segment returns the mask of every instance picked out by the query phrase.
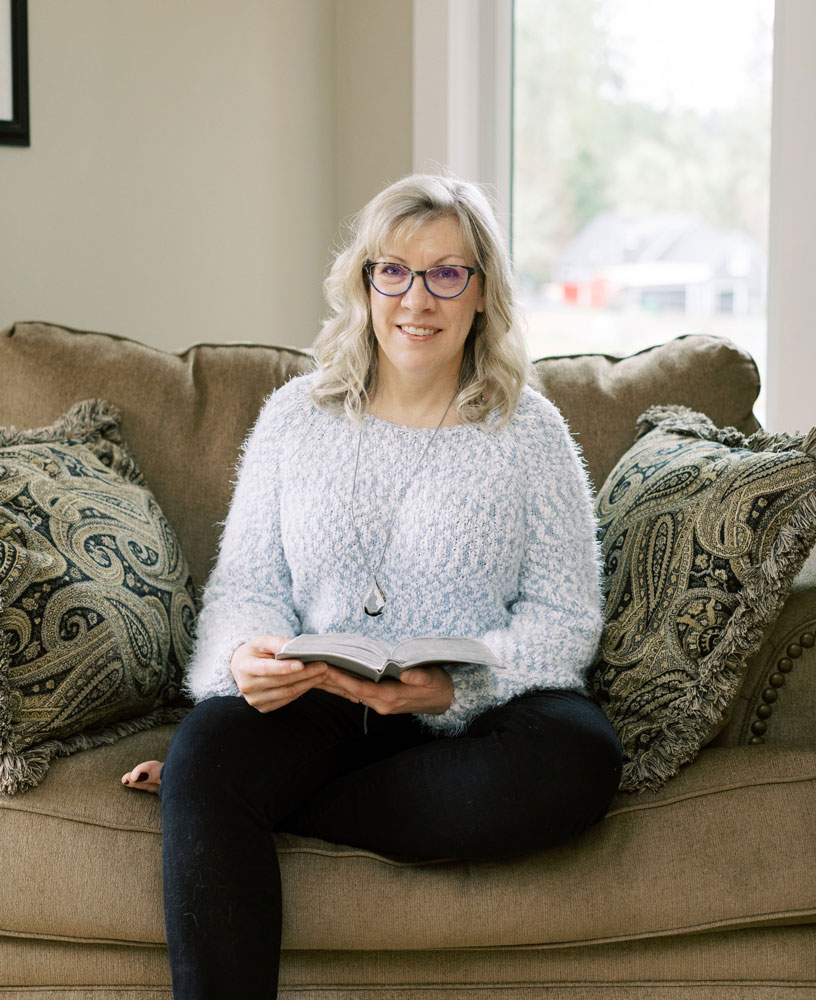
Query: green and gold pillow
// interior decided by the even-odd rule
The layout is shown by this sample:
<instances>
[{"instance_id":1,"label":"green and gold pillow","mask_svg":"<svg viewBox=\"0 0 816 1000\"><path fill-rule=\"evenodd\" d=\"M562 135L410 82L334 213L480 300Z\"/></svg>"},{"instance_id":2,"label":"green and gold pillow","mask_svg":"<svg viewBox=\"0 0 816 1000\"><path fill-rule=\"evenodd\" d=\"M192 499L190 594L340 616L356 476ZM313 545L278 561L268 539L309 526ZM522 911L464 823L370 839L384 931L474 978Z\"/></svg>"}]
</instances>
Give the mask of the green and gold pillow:
<instances>
[{"instance_id":1,"label":"green and gold pillow","mask_svg":"<svg viewBox=\"0 0 816 1000\"><path fill-rule=\"evenodd\" d=\"M743 680L744 665L780 611L794 579L816 541L816 427L807 437L756 433L747 439L733 428L719 429L704 415L677 405L651 408L638 419L638 439L612 470L597 497L606 599L606 623L598 662L590 670L590 685L619 734L624 752L623 790L658 788L720 730Z\"/></svg>"},{"instance_id":2,"label":"green and gold pillow","mask_svg":"<svg viewBox=\"0 0 816 1000\"><path fill-rule=\"evenodd\" d=\"M78 404L51 427L28 431L0 428L0 791L11 794L42 781L52 757L111 742L133 732L182 717L184 708L168 705L178 698L183 667L191 648L195 608L190 573L175 536L119 434L117 412L111 405L92 399Z\"/></svg>"}]
</instances>

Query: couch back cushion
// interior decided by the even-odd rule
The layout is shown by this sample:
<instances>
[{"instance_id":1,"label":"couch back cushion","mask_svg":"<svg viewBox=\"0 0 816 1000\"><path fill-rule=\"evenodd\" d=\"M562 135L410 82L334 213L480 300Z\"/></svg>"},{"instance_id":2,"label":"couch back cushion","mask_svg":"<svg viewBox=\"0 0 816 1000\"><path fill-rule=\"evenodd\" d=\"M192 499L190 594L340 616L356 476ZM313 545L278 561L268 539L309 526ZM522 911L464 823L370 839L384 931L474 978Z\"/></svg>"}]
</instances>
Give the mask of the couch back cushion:
<instances>
[{"instance_id":1,"label":"couch back cushion","mask_svg":"<svg viewBox=\"0 0 816 1000\"><path fill-rule=\"evenodd\" d=\"M652 405L680 404L704 413L719 427L734 426L744 434L750 435L759 425L753 413L753 406L761 388L756 364L748 354L726 339L703 335L687 335L623 358L605 355L581 355L540 359L535 363L541 382L541 391L559 407L581 448L595 489L599 489L618 460L635 441L636 419Z\"/></svg>"},{"instance_id":2,"label":"couch back cushion","mask_svg":"<svg viewBox=\"0 0 816 1000\"><path fill-rule=\"evenodd\" d=\"M176 530L197 587L203 586L216 554L222 519L226 516L240 446L267 395L292 376L314 367L309 353L300 349L237 343L196 345L174 355L113 335L78 331L42 323L19 323L0 334L0 370L4 379L0 400L0 426L35 427L51 423L77 401L95 397L113 402L121 412L123 437L133 451L168 520ZM676 402L704 412L719 426L733 425L746 434L758 427L751 410L760 385L753 359L726 340L690 335L626 358L592 355L543 359L536 362L542 389L563 412L582 449L592 481L599 486L620 456L634 441L636 417L651 405Z\"/></svg>"}]
</instances>

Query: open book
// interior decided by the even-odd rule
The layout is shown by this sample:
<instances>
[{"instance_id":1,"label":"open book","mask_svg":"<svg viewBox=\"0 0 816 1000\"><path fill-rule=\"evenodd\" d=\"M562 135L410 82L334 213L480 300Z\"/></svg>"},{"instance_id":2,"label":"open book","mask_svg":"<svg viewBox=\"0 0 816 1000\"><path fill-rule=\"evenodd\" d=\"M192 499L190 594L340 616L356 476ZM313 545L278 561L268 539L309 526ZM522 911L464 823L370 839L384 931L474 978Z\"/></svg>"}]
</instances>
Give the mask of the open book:
<instances>
[{"instance_id":1,"label":"open book","mask_svg":"<svg viewBox=\"0 0 816 1000\"><path fill-rule=\"evenodd\" d=\"M336 633L324 635L304 634L289 640L275 657L297 659L303 662L324 661L363 678L378 681L383 677L398 678L401 671L413 667L440 664L466 664L475 663L497 667L501 665L487 646L479 640L449 637L418 637L404 640L392 648L382 641L355 634Z\"/></svg>"}]
</instances>

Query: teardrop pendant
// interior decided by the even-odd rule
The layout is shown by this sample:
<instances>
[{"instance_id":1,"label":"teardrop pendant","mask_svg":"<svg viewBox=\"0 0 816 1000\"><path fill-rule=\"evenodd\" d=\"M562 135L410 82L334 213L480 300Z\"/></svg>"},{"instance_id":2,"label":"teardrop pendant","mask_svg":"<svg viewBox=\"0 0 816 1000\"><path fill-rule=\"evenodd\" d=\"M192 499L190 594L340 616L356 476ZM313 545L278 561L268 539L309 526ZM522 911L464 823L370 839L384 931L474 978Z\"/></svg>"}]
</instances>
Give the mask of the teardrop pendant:
<instances>
[{"instance_id":1,"label":"teardrop pendant","mask_svg":"<svg viewBox=\"0 0 816 1000\"><path fill-rule=\"evenodd\" d=\"M385 595L378 583L374 574L371 574L371 583L364 600L364 610L367 615L374 617L379 616L383 611L386 599Z\"/></svg>"}]
</instances>

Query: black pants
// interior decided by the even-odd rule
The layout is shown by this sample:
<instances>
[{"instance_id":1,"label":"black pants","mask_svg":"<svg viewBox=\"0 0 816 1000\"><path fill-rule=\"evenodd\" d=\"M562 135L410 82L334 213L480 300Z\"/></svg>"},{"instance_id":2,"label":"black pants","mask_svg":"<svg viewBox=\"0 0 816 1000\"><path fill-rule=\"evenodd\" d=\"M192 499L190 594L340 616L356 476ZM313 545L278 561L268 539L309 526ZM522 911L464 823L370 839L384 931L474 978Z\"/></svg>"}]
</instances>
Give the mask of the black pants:
<instances>
[{"instance_id":1,"label":"black pants","mask_svg":"<svg viewBox=\"0 0 816 1000\"><path fill-rule=\"evenodd\" d=\"M281 930L281 877L271 832L284 830L410 859L499 859L543 848L573 837L603 817L620 779L620 745L604 714L591 700L575 692L545 691L521 696L478 717L463 735L453 738L431 735L411 715L368 716L368 735L363 735L362 706L314 689L283 708L263 715L239 697L211 698L197 705L176 730L163 771L161 787L166 928L175 1000L235 997L251 1000L276 997Z\"/></svg>"}]
</instances>

